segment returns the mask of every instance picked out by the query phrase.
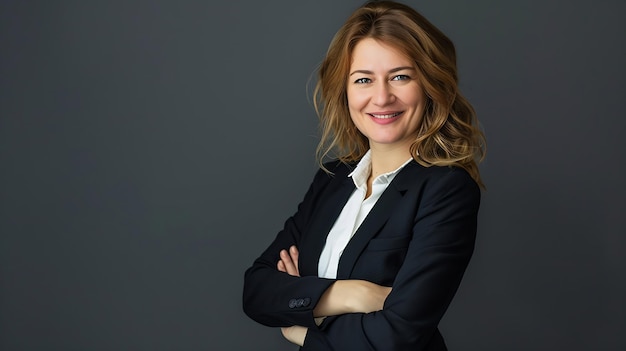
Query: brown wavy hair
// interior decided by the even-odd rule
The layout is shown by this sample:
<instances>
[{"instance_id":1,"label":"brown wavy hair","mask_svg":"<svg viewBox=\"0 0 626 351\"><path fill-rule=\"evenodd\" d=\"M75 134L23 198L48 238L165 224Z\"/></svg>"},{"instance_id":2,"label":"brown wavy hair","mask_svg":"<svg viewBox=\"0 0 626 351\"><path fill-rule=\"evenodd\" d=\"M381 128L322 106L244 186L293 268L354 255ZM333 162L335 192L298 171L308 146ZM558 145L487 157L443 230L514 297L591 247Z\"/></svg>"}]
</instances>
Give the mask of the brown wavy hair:
<instances>
[{"instance_id":1,"label":"brown wavy hair","mask_svg":"<svg viewBox=\"0 0 626 351\"><path fill-rule=\"evenodd\" d=\"M424 166L456 166L464 168L479 185L483 186L477 164L483 159L485 151L485 136L478 128L478 123L473 106L459 93L455 49L451 40L419 13L408 6L390 1L370 1L356 10L334 36L325 58L319 67L318 80L313 95L315 108L320 119L321 139L317 148L317 158L322 168L324 159L331 157L346 163L357 162L369 149L368 139L357 129L350 117L346 92L353 49L359 41L365 38L372 38L395 48L412 60L418 73L418 79L427 98L426 106L415 139L410 148L411 153L416 162Z\"/></svg>"}]
</instances>

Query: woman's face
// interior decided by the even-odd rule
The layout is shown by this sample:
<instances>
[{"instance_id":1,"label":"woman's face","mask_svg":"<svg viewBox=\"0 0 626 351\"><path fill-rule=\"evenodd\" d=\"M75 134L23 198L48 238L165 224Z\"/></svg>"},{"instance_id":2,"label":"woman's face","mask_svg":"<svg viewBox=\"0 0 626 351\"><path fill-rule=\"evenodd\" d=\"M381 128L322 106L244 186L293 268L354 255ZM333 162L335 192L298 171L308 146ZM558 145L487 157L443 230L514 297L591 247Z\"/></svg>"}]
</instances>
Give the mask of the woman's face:
<instances>
[{"instance_id":1,"label":"woman's face","mask_svg":"<svg viewBox=\"0 0 626 351\"><path fill-rule=\"evenodd\" d=\"M421 86L418 82L417 72L412 62L407 57L397 50L381 42L371 38L366 38L357 43L352 54L352 61L349 73L347 88L348 107L353 122L362 134L368 138L371 148L404 148L408 149L415 138L422 116L426 100Z\"/></svg>"}]
</instances>

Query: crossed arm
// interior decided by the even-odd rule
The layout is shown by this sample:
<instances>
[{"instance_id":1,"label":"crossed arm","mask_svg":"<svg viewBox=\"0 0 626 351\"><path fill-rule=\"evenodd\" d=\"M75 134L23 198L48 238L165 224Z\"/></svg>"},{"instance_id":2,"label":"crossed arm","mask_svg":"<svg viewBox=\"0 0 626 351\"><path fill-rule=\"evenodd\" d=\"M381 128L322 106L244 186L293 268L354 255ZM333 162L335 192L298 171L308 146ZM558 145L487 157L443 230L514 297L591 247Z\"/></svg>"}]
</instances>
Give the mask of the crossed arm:
<instances>
[{"instance_id":1,"label":"crossed arm","mask_svg":"<svg viewBox=\"0 0 626 351\"><path fill-rule=\"evenodd\" d=\"M437 330L437 325L454 295L473 251L480 194L478 187L466 173L455 169L433 168L429 183L404 196L408 201L420 197L415 209L409 206L389 225L396 227L412 223L411 238L401 266L393 278L393 289L361 280L338 280L319 278L313 273L300 276L298 250L294 246L301 242L300 233L309 222L312 209L317 207L315 195L321 193L324 184L319 180L312 185L297 213L286 222L285 227L271 244L246 272L244 287L244 311L256 321L267 326L283 327L283 335L290 341L303 346L306 350L333 349L341 350L373 348L391 350L426 350L433 341L435 346L444 344ZM311 308L293 308L284 302L299 296L310 297ZM329 317L319 324L322 317Z\"/></svg>"},{"instance_id":2,"label":"crossed arm","mask_svg":"<svg viewBox=\"0 0 626 351\"><path fill-rule=\"evenodd\" d=\"M325 317L349 313L367 313L377 311L382 309L385 300L391 291L391 287L385 287L363 280L338 280L329 287L321 297L313 312L316 324L319 326ZM281 250L280 255L280 259L277 264L277 269L290 275L299 277L298 261L299 253L296 246L291 246L289 250ZM303 347L308 328L302 326L294 325L294 326L281 328L282 335L289 341Z\"/></svg>"}]
</instances>

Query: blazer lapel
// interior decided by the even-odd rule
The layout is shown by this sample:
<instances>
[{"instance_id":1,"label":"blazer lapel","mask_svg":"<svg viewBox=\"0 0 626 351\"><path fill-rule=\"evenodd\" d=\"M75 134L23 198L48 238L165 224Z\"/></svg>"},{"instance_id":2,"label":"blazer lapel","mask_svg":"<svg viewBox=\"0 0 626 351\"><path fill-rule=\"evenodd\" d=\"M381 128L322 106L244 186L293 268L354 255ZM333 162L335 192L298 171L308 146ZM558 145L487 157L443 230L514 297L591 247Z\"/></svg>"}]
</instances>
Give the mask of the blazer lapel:
<instances>
[{"instance_id":1,"label":"blazer lapel","mask_svg":"<svg viewBox=\"0 0 626 351\"><path fill-rule=\"evenodd\" d=\"M337 279L349 279L356 261L369 242L384 224L393 212L408 188L415 175L416 171L420 169L419 165L413 161L408 164L402 169L383 193L347 245L343 252L339 262L337 274Z\"/></svg>"},{"instance_id":2,"label":"blazer lapel","mask_svg":"<svg viewBox=\"0 0 626 351\"><path fill-rule=\"evenodd\" d=\"M339 215L355 188L353 181L346 175L336 174L336 182L334 186L330 186L327 191L327 195L318 203L312 218L315 218L308 227L300 245L303 248L300 253L299 264L301 275L318 275L318 263L320 255L326 243L327 236Z\"/></svg>"}]
</instances>

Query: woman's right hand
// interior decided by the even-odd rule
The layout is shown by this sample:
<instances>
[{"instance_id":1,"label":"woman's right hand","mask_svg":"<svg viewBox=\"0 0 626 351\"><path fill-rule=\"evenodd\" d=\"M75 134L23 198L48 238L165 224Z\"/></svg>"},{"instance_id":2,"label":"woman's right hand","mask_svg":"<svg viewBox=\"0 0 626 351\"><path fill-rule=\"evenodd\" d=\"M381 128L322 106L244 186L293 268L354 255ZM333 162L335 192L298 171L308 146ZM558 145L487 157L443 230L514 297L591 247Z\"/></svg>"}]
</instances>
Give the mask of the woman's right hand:
<instances>
[{"instance_id":1,"label":"woman's right hand","mask_svg":"<svg viewBox=\"0 0 626 351\"><path fill-rule=\"evenodd\" d=\"M323 317L347 313L367 313L382 310L384 302L393 288L383 286L364 280L338 280L324 293L314 311L315 317ZM293 276L300 276L298 265L299 253L296 246L292 246L287 250L281 250L280 255L280 259L277 264L277 269Z\"/></svg>"},{"instance_id":2,"label":"woman's right hand","mask_svg":"<svg viewBox=\"0 0 626 351\"><path fill-rule=\"evenodd\" d=\"M382 310L384 303L393 288L383 286L364 280L347 280L351 285L348 287L350 296L348 296L347 304L351 312L356 313L368 313Z\"/></svg>"},{"instance_id":3,"label":"woman's right hand","mask_svg":"<svg viewBox=\"0 0 626 351\"><path fill-rule=\"evenodd\" d=\"M364 280L337 280L324 292L314 310L314 316L331 316L349 313L367 313L382 310L384 303L392 288L383 286Z\"/></svg>"}]
</instances>

